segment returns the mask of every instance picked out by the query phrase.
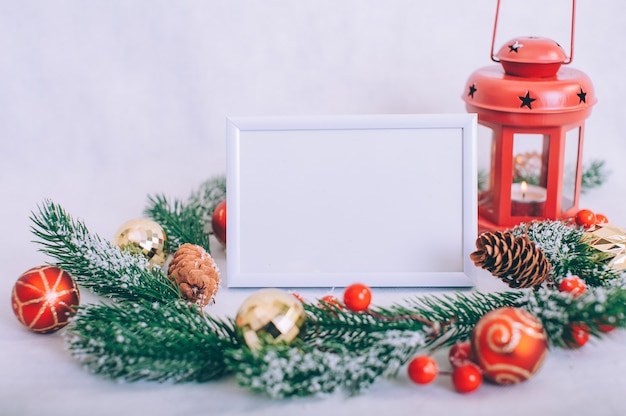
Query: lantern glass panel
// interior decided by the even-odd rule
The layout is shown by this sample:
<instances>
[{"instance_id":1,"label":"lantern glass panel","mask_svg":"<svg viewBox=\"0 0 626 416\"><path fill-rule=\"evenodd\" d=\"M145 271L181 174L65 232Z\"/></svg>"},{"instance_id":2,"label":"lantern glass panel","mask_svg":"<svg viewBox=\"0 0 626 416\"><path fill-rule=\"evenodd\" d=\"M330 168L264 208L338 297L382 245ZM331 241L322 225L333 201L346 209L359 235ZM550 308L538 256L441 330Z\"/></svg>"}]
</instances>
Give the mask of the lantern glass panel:
<instances>
[{"instance_id":1,"label":"lantern glass panel","mask_svg":"<svg viewBox=\"0 0 626 416\"><path fill-rule=\"evenodd\" d=\"M494 131L489 127L482 124L478 124L477 129L477 158L478 180L478 186L479 204L482 208L492 212L493 210L493 166L494 160L493 156L494 146Z\"/></svg>"},{"instance_id":2,"label":"lantern glass panel","mask_svg":"<svg viewBox=\"0 0 626 416\"><path fill-rule=\"evenodd\" d=\"M565 135L564 164L562 183L563 184L561 205L563 212L575 206L575 199L577 183L577 173L580 168L578 165L579 157L578 157L580 138L581 129L578 127L568 131Z\"/></svg>"},{"instance_id":3,"label":"lantern glass panel","mask_svg":"<svg viewBox=\"0 0 626 416\"><path fill-rule=\"evenodd\" d=\"M526 216L541 217L545 215L545 208L547 184L547 167L549 143L550 137L547 135L531 133L514 133L513 138L513 166L511 192L511 216Z\"/></svg>"}]
</instances>

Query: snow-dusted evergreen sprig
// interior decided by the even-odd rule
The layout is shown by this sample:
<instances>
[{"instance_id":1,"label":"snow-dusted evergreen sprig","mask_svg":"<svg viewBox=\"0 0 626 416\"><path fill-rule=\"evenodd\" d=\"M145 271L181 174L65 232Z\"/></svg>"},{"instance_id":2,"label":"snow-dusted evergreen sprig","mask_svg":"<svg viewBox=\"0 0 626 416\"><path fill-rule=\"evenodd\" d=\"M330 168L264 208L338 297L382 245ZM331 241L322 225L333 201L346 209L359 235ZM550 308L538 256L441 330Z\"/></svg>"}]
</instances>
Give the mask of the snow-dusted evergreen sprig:
<instances>
[{"instance_id":1,"label":"snow-dusted evergreen sprig","mask_svg":"<svg viewBox=\"0 0 626 416\"><path fill-rule=\"evenodd\" d=\"M576 275L584 279L589 286L611 286L611 280L618 278L620 273L609 268L599 255L586 243L582 241L584 229L561 221L547 220L519 224L511 230L515 236L526 234L542 251L551 265L551 275L557 283L569 275Z\"/></svg>"},{"instance_id":2,"label":"snow-dusted evergreen sprig","mask_svg":"<svg viewBox=\"0 0 626 416\"><path fill-rule=\"evenodd\" d=\"M354 395L363 392L377 380L383 377L391 377L419 350L426 344L426 338L419 332L411 331L392 330L381 332L374 332L367 335L368 345L357 349L348 341L342 342L319 337L314 343L297 346L279 345L267 347L259 351L244 349L238 350L229 355L228 363L236 372L236 378L239 384L256 392L267 394L271 398L277 399L289 397L318 396L330 394L342 390Z\"/></svg>"},{"instance_id":3,"label":"snow-dusted evergreen sprig","mask_svg":"<svg viewBox=\"0 0 626 416\"><path fill-rule=\"evenodd\" d=\"M130 381L142 380L184 382L203 382L216 379L229 372L224 360L224 352L239 349L232 322L215 320L205 316L197 305L181 301L164 303L143 301L133 302L120 302L113 304L86 305L79 308L66 332L66 341L73 356L90 371L108 378Z\"/></svg>"},{"instance_id":4,"label":"snow-dusted evergreen sprig","mask_svg":"<svg viewBox=\"0 0 626 416\"><path fill-rule=\"evenodd\" d=\"M31 215L32 226L31 230L38 239L36 243L40 244L40 250L55 259L57 266L71 274L79 285L105 297L135 301L141 299L158 302L179 300L179 292L161 271L150 266L147 259L116 247L96 234L90 233L83 222L72 218L62 207L47 199L39 208L38 212Z\"/></svg>"},{"instance_id":5,"label":"snow-dusted evergreen sprig","mask_svg":"<svg viewBox=\"0 0 626 416\"><path fill-rule=\"evenodd\" d=\"M187 202L192 207L196 208L202 217L202 221L210 231L212 215L215 209L220 202L226 199L226 177L223 175L218 175L208 179L200 185L198 189L191 194Z\"/></svg>"},{"instance_id":6,"label":"snow-dusted evergreen sprig","mask_svg":"<svg viewBox=\"0 0 626 416\"><path fill-rule=\"evenodd\" d=\"M574 342L568 329L572 325L579 325L587 329L592 336L601 337L602 333L601 326L609 326L617 328L626 328L626 287L615 287L596 287L588 288L582 295L575 297L570 293L551 290L543 288L535 291L528 291L516 306L527 310L541 321L546 331L549 343L554 347L567 348Z\"/></svg>"},{"instance_id":7,"label":"snow-dusted evergreen sprig","mask_svg":"<svg viewBox=\"0 0 626 416\"><path fill-rule=\"evenodd\" d=\"M163 195L156 195L148 198L148 204L144 211L144 213L158 223L164 230L167 236L166 243L166 250L169 252L175 252L182 244L187 243L195 244L201 246L210 254L210 248L209 231L204 220L203 210L198 207L194 204L186 204L179 200L175 199L170 201Z\"/></svg>"}]
</instances>

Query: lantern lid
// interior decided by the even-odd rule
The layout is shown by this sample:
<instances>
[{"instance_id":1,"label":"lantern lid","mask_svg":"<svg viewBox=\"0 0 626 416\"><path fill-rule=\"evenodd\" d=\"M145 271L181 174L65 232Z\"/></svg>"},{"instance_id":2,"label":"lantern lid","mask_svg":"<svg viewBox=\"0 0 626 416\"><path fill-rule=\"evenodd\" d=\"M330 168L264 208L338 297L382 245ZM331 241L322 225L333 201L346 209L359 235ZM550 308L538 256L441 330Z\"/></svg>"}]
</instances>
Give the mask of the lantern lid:
<instances>
[{"instance_id":1,"label":"lantern lid","mask_svg":"<svg viewBox=\"0 0 626 416\"><path fill-rule=\"evenodd\" d=\"M511 40L502 47L495 56L496 60L500 62L507 75L526 77L537 77L542 78L555 76L562 64L567 62L568 58L562 47L556 42L548 38L534 37L519 37Z\"/></svg>"}]
</instances>

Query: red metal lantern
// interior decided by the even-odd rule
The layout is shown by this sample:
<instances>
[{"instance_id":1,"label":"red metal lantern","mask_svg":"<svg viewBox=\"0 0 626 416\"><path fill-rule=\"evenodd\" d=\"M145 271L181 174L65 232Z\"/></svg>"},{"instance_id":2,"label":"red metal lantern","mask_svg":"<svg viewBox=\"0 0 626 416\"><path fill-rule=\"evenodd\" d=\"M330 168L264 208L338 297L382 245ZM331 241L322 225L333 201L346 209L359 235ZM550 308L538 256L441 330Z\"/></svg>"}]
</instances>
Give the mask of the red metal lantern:
<instances>
[{"instance_id":1,"label":"red metal lantern","mask_svg":"<svg viewBox=\"0 0 626 416\"><path fill-rule=\"evenodd\" d=\"M585 119L589 116L596 99L591 81L583 72L563 65L572 62L575 7L573 0L570 51L569 57L558 43L550 39L535 37L518 37L508 42L494 55L494 46L500 4L498 0L490 58L501 65L493 65L476 70L469 78L463 98L468 112L477 113L479 128L479 146L487 139L490 150L488 165L484 167L486 183L479 191L479 228L483 230L505 228L536 219L557 219L572 217L578 209L582 174L582 154Z\"/></svg>"}]
</instances>

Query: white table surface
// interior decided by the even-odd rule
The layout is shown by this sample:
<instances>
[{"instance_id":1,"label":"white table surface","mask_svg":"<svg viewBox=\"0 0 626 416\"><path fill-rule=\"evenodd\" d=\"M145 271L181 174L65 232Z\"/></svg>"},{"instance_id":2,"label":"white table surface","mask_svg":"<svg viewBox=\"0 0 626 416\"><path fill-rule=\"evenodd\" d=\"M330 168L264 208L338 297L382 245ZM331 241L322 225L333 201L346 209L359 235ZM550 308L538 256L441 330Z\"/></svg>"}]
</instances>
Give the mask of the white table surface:
<instances>
[{"instance_id":1,"label":"white table surface","mask_svg":"<svg viewBox=\"0 0 626 416\"><path fill-rule=\"evenodd\" d=\"M413 385L403 372L394 380L381 380L359 397L348 397L342 393L322 398L310 398L275 401L238 387L232 377L203 384L181 384L146 382L127 383L115 382L90 374L76 363L65 348L62 331L46 335L31 333L21 326L12 314L10 303L11 279L3 279L0 289L0 311L0 415L66 415L71 413L89 415L226 415L314 415L335 414L374 415L393 414L454 415L527 415L531 414L562 415L588 414L599 415L623 415L626 411L626 358L625 354L626 332L615 331L601 340L593 340L579 351L552 350L542 368L532 379L514 386L498 386L484 383L478 391L470 394L458 394L453 389L449 377L441 376L430 386ZM235 289L221 288L215 305L208 307L207 311L217 316L234 315L241 303L255 289ZM438 290L402 289L373 289L373 302L380 305L396 302L416 294L433 293ZM492 291L508 289L500 281L480 270L475 290ZM314 299L329 293L332 289L295 289L303 296ZM225 277L225 253L214 243L213 254ZM83 289L82 303L97 300ZM445 351L438 360L445 368ZM340 294L342 289L336 289L334 294Z\"/></svg>"}]
</instances>

